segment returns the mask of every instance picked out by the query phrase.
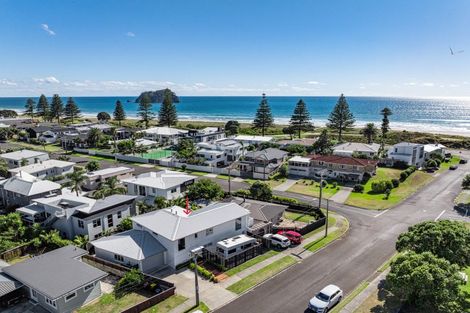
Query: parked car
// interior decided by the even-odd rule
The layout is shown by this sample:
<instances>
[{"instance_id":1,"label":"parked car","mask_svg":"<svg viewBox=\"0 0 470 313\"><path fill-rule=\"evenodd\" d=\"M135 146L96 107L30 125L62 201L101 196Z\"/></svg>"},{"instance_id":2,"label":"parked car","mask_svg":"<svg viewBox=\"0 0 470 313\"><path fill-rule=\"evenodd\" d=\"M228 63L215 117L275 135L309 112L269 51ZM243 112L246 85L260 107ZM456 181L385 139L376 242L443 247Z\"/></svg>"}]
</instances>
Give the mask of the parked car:
<instances>
[{"instance_id":1,"label":"parked car","mask_svg":"<svg viewBox=\"0 0 470 313\"><path fill-rule=\"evenodd\" d=\"M290 245L291 244L290 240L286 237L282 235L276 234L267 234L262 237L269 240L270 240L271 244L273 247L284 248L288 248Z\"/></svg>"},{"instance_id":2,"label":"parked car","mask_svg":"<svg viewBox=\"0 0 470 313\"><path fill-rule=\"evenodd\" d=\"M302 235L299 233L295 231L289 230L287 231L283 230L282 230L277 232L277 234L282 235L286 237L290 240L291 244L300 244L303 239Z\"/></svg>"},{"instance_id":3,"label":"parked car","mask_svg":"<svg viewBox=\"0 0 470 313\"><path fill-rule=\"evenodd\" d=\"M338 286L330 284L322 289L317 295L310 299L308 306L308 308L314 312L319 313L325 313L330 310L330 309L341 301L343 296L343 292Z\"/></svg>"},{"instance_id":4,"label":"parked car","mask_svg":"<svg viewBox=\"0 0 470 313\"><path fill-rule=\"evenodd\" d=\"M467 160L465 159L460 159L459 163L462 164L466 164L467 162Z\"/></svg>"},{"instance_id":5,"label":"parked car","mask_svg":"<svg viewBox=\"0 0 470 313\"><path fill-rule=\"evenodd\" d=\"M455 170L459 167L457 165L453 165L448 168L451 170Z\"/></svg>"}]
</instances>

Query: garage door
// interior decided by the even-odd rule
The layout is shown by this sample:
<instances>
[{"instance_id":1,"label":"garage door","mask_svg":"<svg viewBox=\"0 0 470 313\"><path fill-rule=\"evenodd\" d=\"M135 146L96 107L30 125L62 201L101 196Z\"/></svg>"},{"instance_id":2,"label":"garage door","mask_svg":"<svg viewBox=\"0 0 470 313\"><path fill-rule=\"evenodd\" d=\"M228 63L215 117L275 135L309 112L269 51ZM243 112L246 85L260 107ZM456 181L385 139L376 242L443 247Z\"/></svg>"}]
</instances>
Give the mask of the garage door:
<instances>
[{"instance_id":1,"label":"garage door","mask_svg":"<svg viewBox=\"0 0 470 313\"><path fill-rule=\"evenodd\" d=\"M145 272L151 272L158 268L160 268L164 266L164 252L163 252L147 258L142 261L142 271Z\"/></svg>"}]
</instances>

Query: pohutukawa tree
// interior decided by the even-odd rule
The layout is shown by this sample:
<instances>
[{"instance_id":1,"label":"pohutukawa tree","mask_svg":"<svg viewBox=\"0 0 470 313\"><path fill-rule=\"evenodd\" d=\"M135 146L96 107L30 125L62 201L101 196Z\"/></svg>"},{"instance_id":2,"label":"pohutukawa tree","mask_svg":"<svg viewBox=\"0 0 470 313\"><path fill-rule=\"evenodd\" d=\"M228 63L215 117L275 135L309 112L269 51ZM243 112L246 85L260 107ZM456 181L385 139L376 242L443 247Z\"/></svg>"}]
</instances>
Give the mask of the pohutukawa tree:
<instances>
[{"instance_id":1,"label":"pohutukawa tree","mask_svg":"<svg viewBox=\"0 0 470 313\"><path fill-rule=\"evenodd\" d=\"M374 141L373 140L376 136L378 131L374 123L367 123L361 131L361 134L367 139L367 143L370 144Z\"/></svg>"},{"instance_id":2,"label":"pohutukawa tree","mask_svg":"<svg viewBox=\"0 0 470 313\"><path fill-rule=\"evenodd\" d=\"M111 118L111 116L106 112L99 112L97 115L97 117L98 121L103 122L108 122Z\"/></svg>"},{"instance_id":3,"label":"pohutukawa tree","mask_svg":"<svg viewBox=\"0 0 470 313\"><path fill-rule=\"evenodd\" d=\"M120 100L117 100L115 106L114 113L113 111L113 116L114 120L118 121L119 126L121 126L121 122L126 119L126 114L124 110L123 106Z\"/></svg>"},{"instance_id":4,"label":"pohutukawa tree","mask_svg":"<svg viewBox=\"0 0 470 313\"><path fill-rule=\"evenodd\" d=\"M25 110L24 114L31 116L31 120L33 120L35 113L35 102L32 98L28 98L25 105Z\"/></svg>"},{"instance_id":5,"label":"pohutukawa tree","mask_svg":"<svg viewBox=\"0 0 470 313\"><path fill-rule=\"evenodd\" d=\"M48 101L45 95L43 94L41 94L41 95L39 98L36 110L38 115L42 117L44 121L45 121L49 120L50 116L50 109Z\"/></svg>"},{"instance_id":6,"label":"pohutukawa tree","mask_svg":"<svg viewBox=\"0 0 470 313\"><path fill-rule=\"evenodd\" d=\"M338 141L341 142L342 140L342 136L343 132L353 127L355 122L354 117L349 108L349 106L343 94L342 93L328 119L330 121L327 125L328 128L338 131Z\"/></svg>"},{"instance_id":7,"label":"pohutukawa tree","mask_svg":"<svg viewBox=\"0 0 470 313\"><path fill-rule=\"evenodd\" d=\"M272 126L273 124L273 118L272 113L265 94L263 92L262 97L262 99L258 108L256 114L255 118L253 122L253 128L257 129L261 129L262 135L263 137L265 134L266 129Z\"/></svg>"},{"instance_id":8,"label":"pohutukawa tree","mask_svg":"<svg viewBox=\"0 0 470 313\"><path fill-rule=\"evenodd\" d=\"M71 123L74 123L74 119L79 118L81 112L79 108L75 102L72 97L69 97L65 106L65 117L71 120Z\"/></svg>"},{"instance_id":9,"label":"pohutukawa tree","mask_svg":"<svg viewBox=\"0 0 470 313\"><path fill-rule=\"evenodd\" d=\"M54 94L52 99L50 111L50 115L52 119L57 119L57 121L60 125L60 119L64 114L64 108L62 100L58 94Z\"/></svg>"},{"instance_id":10,"label":"pohutukawa tree","mask_svg":"<svg viewBox=\"0 0 470 313\"><path fill-rule=\"evenodd\" d=\"M168 89L166 89L164 93L164 98L161 107L160 107L158 119L159 119L159 125L167 126L170 127L177 124L178 120L176 108L173 102L173 96L172 92Z\"/></svg>"},{"instance_id":11,"label":"pohutukawa tree","mask_svg":"<svg viewBox=\"0 0 470 313\"><path fill-rule=\"evenodd\" d=\"M290 128L295 131L298 132L298 137L301 138L301 131L306 131L313 130L313 126L311 122L310 121L310 115L307 107L305 103L301 98L298 103L297 103L292 116L290 120Z\"/></svg>"}]
</instances>

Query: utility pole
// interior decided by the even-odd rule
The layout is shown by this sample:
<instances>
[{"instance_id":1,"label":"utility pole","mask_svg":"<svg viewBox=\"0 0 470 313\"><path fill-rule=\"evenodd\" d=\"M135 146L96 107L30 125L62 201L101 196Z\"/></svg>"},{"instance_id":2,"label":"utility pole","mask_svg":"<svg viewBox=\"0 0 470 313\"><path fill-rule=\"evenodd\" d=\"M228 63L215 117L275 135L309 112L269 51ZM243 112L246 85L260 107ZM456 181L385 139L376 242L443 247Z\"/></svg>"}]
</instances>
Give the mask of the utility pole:
<instances>
[{"instance_id":1,"label":"utility pole","mask_svg":"<svg viewBox=\"0 0 470 313\"><path fill-rule=\"evenodd\" d=\"M196 307L198 307L200 303L199 296L199 289L198 278L197 261L197 257L201 255L202 252L204 247L202 246L201 246L191 250L191 256L193 257L193 261L195 266L194 268L195 276L195 289L196 303Z\"/></svg>"},{"instance_id":2,"label":"utility pole","mask_svg":"<svg viewBox=\"0 0 470 313\"><path fill-rule=\"evenodd\" d=\"M229 166L228 169L228 193L230 197L231 194L231 166Z\"/></svg>"}]
</instances>

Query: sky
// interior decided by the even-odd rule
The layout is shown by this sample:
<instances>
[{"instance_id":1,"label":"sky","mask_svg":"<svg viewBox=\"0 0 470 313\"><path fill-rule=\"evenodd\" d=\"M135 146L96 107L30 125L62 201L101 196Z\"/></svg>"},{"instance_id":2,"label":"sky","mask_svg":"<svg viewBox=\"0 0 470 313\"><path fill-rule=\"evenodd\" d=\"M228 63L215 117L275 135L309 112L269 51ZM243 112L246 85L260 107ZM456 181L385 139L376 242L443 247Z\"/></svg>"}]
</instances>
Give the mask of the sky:
<instances>
[{"instance_id":1,"label":"sky","mask_svg":"<svg viewBox=\"0 0 470 313\"><path fill-rule=\"evenodd\" d=\"M66 96L123 95L134 96L145 90L154 90L168 87L180 95L259 95L264 92L271 96L282 95L337 95L341 93L352 96L455 97L470 97L470 1L464 0L291 0L200 0L196 1L166 0L0 0L0 97L49 95L56 93ZM453 56L450 52L450 47L456 52Z\"/></svg>"}]
</instances>

